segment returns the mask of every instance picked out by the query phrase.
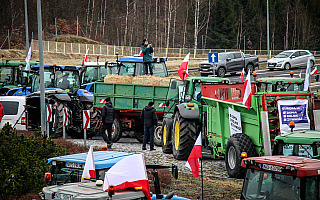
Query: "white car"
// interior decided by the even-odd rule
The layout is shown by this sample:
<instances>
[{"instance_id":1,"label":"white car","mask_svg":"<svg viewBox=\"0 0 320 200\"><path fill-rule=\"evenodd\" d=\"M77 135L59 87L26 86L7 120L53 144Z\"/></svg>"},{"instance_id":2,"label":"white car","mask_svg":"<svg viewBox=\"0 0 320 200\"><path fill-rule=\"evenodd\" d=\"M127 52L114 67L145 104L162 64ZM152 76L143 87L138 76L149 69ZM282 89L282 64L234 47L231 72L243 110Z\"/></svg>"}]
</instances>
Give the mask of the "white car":
<instances>
[{"instance_id":1,"label":"white car","mask_svg":"<svg viewBox=\"0 0 320 200\"><path fill-rule=\"evenodd\" d=\"M24 96L1 96L0 99L0 104L1 102L4 109L4 116L0 124L0 129L7 123L11 124L13 126L12 127L16 124L15 128L18 130L27 130L26 121L26 113L22 111L24 111L24 107L26 104L26 97Z\"/></svg>"},{"instance_id":2,"label":"white car","mask_svg":"<svg viewBox=\"0 0 320 200\"><path fill-rule=\"evenodd\" d=\"M308 60L310 57L310 67L314 67L315 61L314 55L307 50L287 50L289 51L284 51L280 53L274 57L268 60L267 65L267 69L272 70L277 69L281 69L288 70L295 67L306 67L307 65Z\"/></svg>"}]
</instances>

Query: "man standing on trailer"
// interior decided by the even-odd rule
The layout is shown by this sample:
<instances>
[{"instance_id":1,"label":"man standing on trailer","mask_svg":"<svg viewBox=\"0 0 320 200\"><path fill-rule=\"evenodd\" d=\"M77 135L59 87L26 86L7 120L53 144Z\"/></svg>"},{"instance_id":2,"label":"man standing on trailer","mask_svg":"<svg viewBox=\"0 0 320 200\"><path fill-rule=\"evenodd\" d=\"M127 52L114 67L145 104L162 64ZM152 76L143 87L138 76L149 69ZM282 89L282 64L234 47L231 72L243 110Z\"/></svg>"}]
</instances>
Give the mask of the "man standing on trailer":
<instances>
[{"instance_id":1,"label":"man standing on trailer","mask_svg":"<svg viewBox=\"0 0 320 200\"><path fill-rule=\"evenodd\" d=\"M107 97L105 100L106 103L102 110L102 125L100 130L100 134L102 135L104 140L107 144L108 148L111 148L112 144L112 129L113 123L116 117L116 114L115 109L111 102L110 97ZM107 136L105 132L105 131L107 130Z\"/></svg>"},{"instance_id":2,"label":"man standing on trailer","mask_svg":"<svg viewBox=\"0 0 320 200\"><path fill-rule=\"evenodd\" d=\"M150 102L149 101L148 106L145 107L141 113L140 117L143 122L144 126L144 130L143 143L142 150L146 150L146 147L148 136L150 136L150 151L155 150L154 145L154 130L156 129L153 127L157 125L157 121L156 110L154 107L154 102Z\"/></svg>"},{"instance_id":3,"label":"man standing on trailer","mask_svg":"<svg viewBox=\"0 0 320 200\"><path fill-rule=\"evenodd\" d=\"M153 59L151 53L153 53L153 48L151 43L149 43L147 39L144 39L142 44L141 46L141 50L143 54L144 71L144 74L147 75L148 75L148 67L150 71L150 75L153 75L152 65Z\"/></svg>"}]
</instances>

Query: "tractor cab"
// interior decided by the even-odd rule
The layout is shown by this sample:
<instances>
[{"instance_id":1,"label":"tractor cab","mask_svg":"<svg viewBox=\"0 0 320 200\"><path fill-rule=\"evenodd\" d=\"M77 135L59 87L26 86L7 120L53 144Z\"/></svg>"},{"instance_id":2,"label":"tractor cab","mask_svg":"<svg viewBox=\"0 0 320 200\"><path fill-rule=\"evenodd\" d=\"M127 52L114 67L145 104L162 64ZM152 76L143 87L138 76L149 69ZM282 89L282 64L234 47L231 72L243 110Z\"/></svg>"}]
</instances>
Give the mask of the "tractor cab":
<instances>
[{"instance_id":1,"label":"tractor cab","mask_svg":"<svg viewBox=\"0 0 320 200\"><path fill-rule=\"evenodd\" d=\"M299 91L303 91L304 87L304 79L300 78L279 78L269 77L267 78L260 78L256 80L257 92L267 93L268 92L286 92Z\"/></svg>"},{"instance_id":2,"label":"tractor cab","mask_svg":"<svg viewBox=\"0 0 320 200\"><path fill-rule=\"evenodd\" d=\"M320 160L290 156L266 156L262 157L253 157L242 160L241 166L246 169L246 173L240 199L249 200L255 200L259 199L268 200L308 200L319 199L320 195L319 191L320 175Z\"/></svg>"}]
</instances>

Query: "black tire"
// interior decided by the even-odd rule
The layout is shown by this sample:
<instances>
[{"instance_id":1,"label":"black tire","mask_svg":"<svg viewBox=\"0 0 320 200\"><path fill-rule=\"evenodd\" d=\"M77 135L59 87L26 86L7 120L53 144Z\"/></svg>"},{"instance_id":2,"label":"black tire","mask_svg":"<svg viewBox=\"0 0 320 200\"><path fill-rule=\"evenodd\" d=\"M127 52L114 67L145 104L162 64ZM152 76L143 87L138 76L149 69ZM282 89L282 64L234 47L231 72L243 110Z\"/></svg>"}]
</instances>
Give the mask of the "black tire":
<instances>
[{"instance_id":1,"label":"black tire","mask_svg":"<svg viewBox=\"0 0 320 200\"><path fill-rule=\"evenodd\" d=\"M225 160L226 168L228 173L231 178L244 178L245 173L245 169L241 167L241 160L242 162L241 154L242 152L246 152L248 157L251 157L256 156L256 152L254 144L250 137L247 135L242 133L239 133L232 135L228 140L226 147L225 156Z\"/></svg>"},{"instance_id":2,"label":"black tire","mask_svg":"<svg viewBox=\"0 0 320 200\"><path fill-rule=\"evenodd\" d=\"M184 119L180 114L178 111L175 115L174 119L172 137L172 149L174 158L178 160L187 160L189 155L190 154L195 142L198 135L197 132L197 128L195 120Z\"/></svg>"},{"instance_id":3,"label":"black tire","mask_svg":"<svg viewBox=\"0 0 320 200\"><path fill-rule=\"evenodd\" d=\"M254 70L255 70L253 65L252 64L248 64L246 68L246 71L247 75L250 68L250 74L252 74Z\"/></svg>"},{"instance_id":4,"label":"black tire","mask_svg":"<svg viewBox=\"0 0 320 200\"><path fill-rule=\"evenodd\" d=\"M163 135L162 129L162 125L158 125L155 129L154 134L154 145L159 146L157 147L161 147L162 145L162 133Z\"/></svg>"},{"instance_id":5,"label":"black tire","mask_svg":"<svg viewBox=\"0 0 320 200\"><path fill-rule=\"evenodd\" d=\"M161 141L162 145L162 149L163 153L170 154L172 154L172 143L171 139L172 129L173 120L171 119L165 119L163 120L162 129L162 139Z\"/></svg>"},{"instance_id":6,"label":"black tire","mask_svg":"<svg viewBox=\"0 0 320 200\"><path fill-rule=\"evenodd\" d=\"M291 67L290 63L285 63L284 68L284 70L290 70L291 68Z\"/></svg>"},{"instance_id":7,"label":"black tire","mask_svg":"<svg viewBox=\"0 0 320 200\"><path fill-rule=\"evenodd\" d=\"M120 120L117 117L114 121L112 129L112 142L117 142L121 139L122 135L122 128Z\"/></svg>"},{"instance_id":8,"label":"black tire","mask_svg":"<svg viewBox=\"0 0 320 200\"><path fill-rule=\"evenodd\" d=\"M315 64L313 60L310 60L310 67L314 67L314 63Z\"/></svg>"},{"instance_id":9,"label":"black tire","mask_svg":"<svg viewBox=\"0 0 320 200\"><path fill-rule=\"evenodd\" d=\"M135 131L134 134L135 138L141 143L143 143L143 138L144 134L142 130L142 132L140 131Z\"/></svg>"},{"instance_id":10,"label":"black tire","mask_svg":"<svg viewBox=\"0 0 320 200\"><path fill-rule=\"evenodd\" d=\"M53 125L54 133L53 137L61 137L63 134L63 109L64 107L67 108L67 103L56 99L55 102L55 107L56 107L54 116L53 121ZM71 116L70 113L69 116ZM68 110L70 110L69 108Z\"/></svg>"},{"instance_id":11,"label":"black tire","mask_svg":"<svg viewBox=\"0 0 320 200\"><path fill-rule=\"evenodd\" d=\"M220 77L224 77L226 73L226 69L224 67L220 67L217 72L217 75Z\"/></svg>"}]
</instances>

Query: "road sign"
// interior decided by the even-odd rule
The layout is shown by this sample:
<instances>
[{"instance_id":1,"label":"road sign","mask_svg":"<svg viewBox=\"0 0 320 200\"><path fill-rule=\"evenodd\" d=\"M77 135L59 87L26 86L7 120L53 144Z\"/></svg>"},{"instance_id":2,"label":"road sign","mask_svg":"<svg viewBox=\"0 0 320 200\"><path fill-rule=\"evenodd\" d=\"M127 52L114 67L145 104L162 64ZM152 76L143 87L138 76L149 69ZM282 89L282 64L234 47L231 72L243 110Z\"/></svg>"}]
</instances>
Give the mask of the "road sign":
<instances>
[{"instance_id":1,"label":"road sign","mask_svg":"<svg viewBox=\"0 0 320 200\"><path fill-rule=\"evenodd\" d=\"M46 114L47 118L47 122L52 122L52 104L48 104L46 105L47 111L46 109L47 113L46 111L47 116Z\"/></svg>"},{"instance_id":2,"label":"road sign","mask_svg":"<svg viewBox=\"0 0 320 200\"><path fill-rule=\"evenodd\" d=\"M216 52L212 53L208 53L208 57L209 63L217 63L218 61L218 53Z\"/></svg>"},{"instance_id":3,"label":"road sign","mask_svg":"<svg viewBox=\"0 0 320 200\"><path fill-rule=\"evenodd\" d=\"M87 129L90 128L90 110L83 110L83 129Z\"/></svg>"},{"instance_id":4,"label":"road sign","mask_svg":"<svg viewBox=\"0 0 320 200\"><path fill-rule=\"evenodd\" d=\"M68 126L68 109L67 108L63 108L63 126Z\"/></svg>"}]
</instances>

